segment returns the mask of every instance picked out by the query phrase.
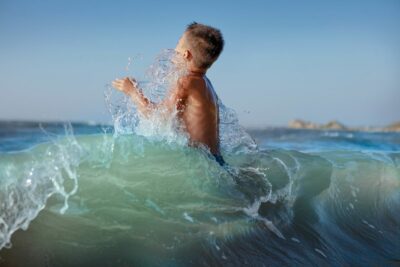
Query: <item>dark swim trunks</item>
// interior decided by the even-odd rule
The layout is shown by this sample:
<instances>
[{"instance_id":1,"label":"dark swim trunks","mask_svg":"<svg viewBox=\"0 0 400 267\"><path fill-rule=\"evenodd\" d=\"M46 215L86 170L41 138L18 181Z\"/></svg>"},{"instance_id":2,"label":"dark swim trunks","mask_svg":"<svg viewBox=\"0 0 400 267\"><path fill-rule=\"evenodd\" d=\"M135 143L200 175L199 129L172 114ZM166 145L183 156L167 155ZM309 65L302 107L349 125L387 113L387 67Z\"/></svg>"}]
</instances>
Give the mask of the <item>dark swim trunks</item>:
<instances>
[{"instance_id":1,"label":"dark swim trunks","mask_svg":"<svg viewBox=\"0 0 400 267\"><path fill-rule=\"evenodd\" d=\"M215 159L220 165L220 166L224 166L226 164L222 156L223 155L217 154L213 154L213 155Z\"/></svg>"}]
</instances>

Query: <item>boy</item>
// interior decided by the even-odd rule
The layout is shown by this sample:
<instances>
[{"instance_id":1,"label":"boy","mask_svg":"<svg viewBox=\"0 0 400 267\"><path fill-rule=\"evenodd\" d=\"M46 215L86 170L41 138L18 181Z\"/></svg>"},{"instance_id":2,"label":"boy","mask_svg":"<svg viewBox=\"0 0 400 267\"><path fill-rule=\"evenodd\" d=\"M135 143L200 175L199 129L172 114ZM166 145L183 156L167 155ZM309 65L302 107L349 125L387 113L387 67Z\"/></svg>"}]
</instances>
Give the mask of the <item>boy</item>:
<instances>
[{"instance_id":1,"label":"boy","mask_svg":"<svg viewBox=\"0 0 400 267\"><path fill-rule=\"evenodd\" d=\"M194 22L188 26L176 46L175 51L186 61L188 70L187 74L180 78L177 83L176 87L172 89L169 95L161 103L157 104L150 102L142 93L140 89L136 87L136 82L130 78L118 79L113 82L114 87L128 95L136 105L138 110L142 115L146 115L153 110L161 107L170 112L176 109L178 118L181 122L184 129L188 134L190 145L195 146L203 145L208 148L220 165L224 165L225 163L220 153L219 132L219 115L218 98L209 80L205 75L207 71L219 56L223 49L224 43L223 37L220 31L212 27Z\"/></svg>"}]
</instances>

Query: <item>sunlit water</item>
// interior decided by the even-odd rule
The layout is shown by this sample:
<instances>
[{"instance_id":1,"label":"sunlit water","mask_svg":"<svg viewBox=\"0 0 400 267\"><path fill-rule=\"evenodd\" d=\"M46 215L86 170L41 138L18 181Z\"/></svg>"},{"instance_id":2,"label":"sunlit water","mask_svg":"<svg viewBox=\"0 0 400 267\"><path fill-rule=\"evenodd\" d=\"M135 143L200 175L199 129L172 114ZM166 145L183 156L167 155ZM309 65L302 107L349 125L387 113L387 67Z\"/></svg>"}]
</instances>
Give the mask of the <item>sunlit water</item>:
<instances>
[{"instance_id":1,"label":"sunlit water","mask_svg":"<svg viewBox=\"0 0 400 267\"><path fill-rule=\"evenodd\" d=\"M186 146L186 134L178 132L174 116L160 120L158 112L147 120L142 120L128 99L107 88L105 101L113 119L114 126L48 124L0 123L0 266L275 266L395 266L399 264L400 246L400 135L395 133L334 132L273 129L250 131L250 135L239 125L234 111L220 104L222 153L228 165L222 168L205 150ZM166 51L150 69L147 81L139 81L144 93L156 102L168 92L169 86L183 74L170 64L172 54Z\"/></svg>"}]
</instances>

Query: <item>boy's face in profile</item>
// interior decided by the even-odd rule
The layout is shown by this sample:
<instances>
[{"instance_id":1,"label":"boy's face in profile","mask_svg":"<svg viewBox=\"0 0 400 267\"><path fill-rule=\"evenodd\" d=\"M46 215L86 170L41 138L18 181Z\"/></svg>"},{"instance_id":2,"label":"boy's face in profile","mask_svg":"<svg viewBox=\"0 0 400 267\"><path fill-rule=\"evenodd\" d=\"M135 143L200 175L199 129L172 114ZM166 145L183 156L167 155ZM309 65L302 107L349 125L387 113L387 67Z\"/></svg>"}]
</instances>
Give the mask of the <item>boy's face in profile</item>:
<instances>
[{"instance_id":1,"label":"boy's face in profile","mask_svg":"<svg viewBox=\"0 0 400 267\"><path fill-rule=\"evenodd\" d=\"M185 56L185 53L189 52L188 50L186 38L185 33L184 33L179 40L175 49L175 51L183 56Z\"/></svg>"},{"instance_id":2,"label":"boy's face in profile","mask_svg":"<svg viewBox=\"0 0 400 267\"><path fill-rule=\"evenodd\" d=\"M190 62L191 57L191 53L188 47L186 38L185 33L184 33L179 40L177 44L175 49L174 49L176 53L175 57L172 60L173 62L178 68L183 69L187 69L188 65Z\"/></svg>"}]
</instances>

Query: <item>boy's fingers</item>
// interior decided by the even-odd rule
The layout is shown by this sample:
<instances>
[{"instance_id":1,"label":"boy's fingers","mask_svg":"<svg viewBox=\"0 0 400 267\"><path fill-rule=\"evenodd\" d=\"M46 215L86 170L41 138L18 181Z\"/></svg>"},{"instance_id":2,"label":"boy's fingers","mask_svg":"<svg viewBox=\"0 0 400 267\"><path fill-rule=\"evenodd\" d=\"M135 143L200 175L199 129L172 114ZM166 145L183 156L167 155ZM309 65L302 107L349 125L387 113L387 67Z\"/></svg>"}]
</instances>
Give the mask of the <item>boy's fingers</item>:
<instances>
[{"instance_id":1,"label":"boy's fingers","mask_svg":"<svg viewBox=\"0 0 400 267\"><path fill-rule=\"evenodd\" d=\"M121 86L123 84L120 82L113 82L112 84L117 86Z\"/></svg>"},{"instance_id":2,"label":"boy's fingers","mask_svg":"<svg viewBox=\"0 0 400 267\"><path fill-rule=\"evenodd\" d=\"M129 80L131 83L135 85L136 83L137 85L137 81L133 78L129 78Z\"/></svg>"},{"instance_id":3,"label":"boy's fingers","mask_svg":"<svg viewBox=\"0 0 400 267\"><path fill-rule=\"evenodd\" d=\"M136 84L136 80L133 80L135 79L128 77L126 77L122 79L116 79L113 81L112 82L112 86L119 90L123 90L121 89L125 87L126 82L128 82L135 86Z\"/></svg>"}]
</instances>

